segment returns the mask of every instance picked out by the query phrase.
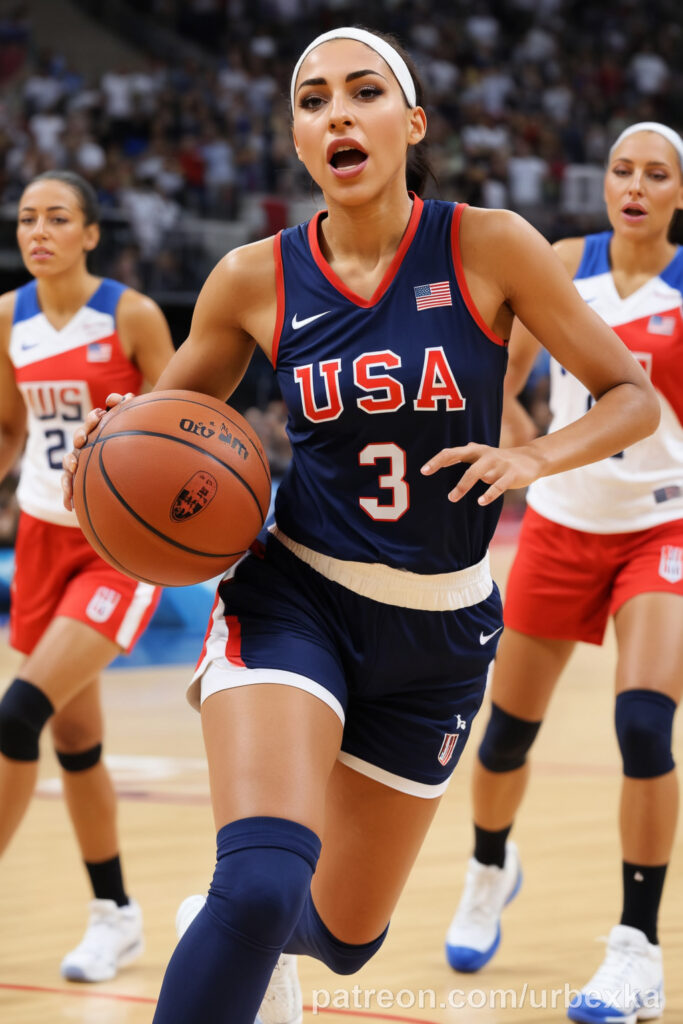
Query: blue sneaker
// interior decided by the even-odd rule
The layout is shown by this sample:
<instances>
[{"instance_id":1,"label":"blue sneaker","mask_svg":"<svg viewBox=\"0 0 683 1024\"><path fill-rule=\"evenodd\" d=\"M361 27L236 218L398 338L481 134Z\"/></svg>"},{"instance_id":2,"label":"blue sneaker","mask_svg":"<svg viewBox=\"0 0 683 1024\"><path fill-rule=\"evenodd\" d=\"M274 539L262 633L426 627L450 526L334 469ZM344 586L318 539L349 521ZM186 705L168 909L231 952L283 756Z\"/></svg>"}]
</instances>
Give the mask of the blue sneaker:
<instances>
[{"instance_id":1,"label":"blue sneaker","mask_svg":"<svg viewBox=\"0 0 683 1024\"><path fill-rule=\"evenodd\" d=\"M630 926L616 925L610 932L605 960L591 979L571 1002L567 1012L569 1019L580 1024L634 1024L660 1017L664 1007L662 956L660 947L650 943L644 933Z\"/></svg>"},{"instance_id":2,"label":"blue sneaker","mask_svg":"<svg viewBox=\"0 0 683 1024\"><path fill-rule=\"evenodd\" d=\"M517 894L521 888L522 874L517 846L513 841L507 841L504 868L493 865L483 865L474 858L470 859L462 897L447 934L445 945L447 961L453 969L466 973L478 971L491 960L498 948L501 937L500 919L503 909Z\"/></svg>"}]
</instances>

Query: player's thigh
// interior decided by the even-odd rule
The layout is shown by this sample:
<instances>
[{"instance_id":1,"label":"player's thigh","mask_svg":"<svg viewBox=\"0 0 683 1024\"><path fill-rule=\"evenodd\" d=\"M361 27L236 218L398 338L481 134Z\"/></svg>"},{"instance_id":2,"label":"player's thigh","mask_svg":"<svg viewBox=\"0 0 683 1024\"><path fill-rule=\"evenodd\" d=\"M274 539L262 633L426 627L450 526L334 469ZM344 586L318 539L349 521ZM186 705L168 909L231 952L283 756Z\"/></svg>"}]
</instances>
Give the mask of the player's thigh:
<instances>
[{"instance_id":1,"label":"player's thigh","mask_svg":"<svg viewBox=\"0 0 683 1024\"><path fill-rule=\"evenodd\" d=\"M95 678L89 683L50 719L50 725L55 749L62 753L77 753L89 749L102 742L104 730L99 679Z\"/></svg>"},{"instance_id":2,"label":"player's thigh","mask_svg":"<svg viewBox=\"0 0 683 1024\"><path fill-rule=\"evenodd\" d=\"M509 714L530 721L539 721L543 719L556 684L569 659L574 648L574 640L559 640L527 635L506 627L501 639L493 669L491 688L491 700Z\"/></svg>"},{"instance_id":3,"label":"player's thigh","mask_svg":"<svg viewBox=\"0 0 683 1024\"><path fill-rule=\"evenodd\" d=\"M201 706L202 726L208 761L212 799L216 828L241 818L256 816L272 816L294 820L322 834L326 786L340 748L343 727L340 717L323 701L309 692L291 685L255 683L221 690L210 695Z\"/></svg>"},{"instance_id":4,"label":"player's thigh","mask_svg":"<svg viewBox=\"0 0 683 1024\"><path fill-rule=\"evenodd\" d=\"M616 693L629 689L651 689L666 694L678 703L683 693L683 595L660 592L648 592L632 597L621 606L614 617L618 651L616 682Z\"/></svg>"},{"instance_id":5,"label":"player's thigh","mask_svg":"<svg viewBox=\"0 0 683 1024\"><path fill-rule=\"evenodd\" d=\"M61 710L92 682L95 677L120 653L120 647L113 641L85 623L65 616L57 616L46 629L37 645L25 661L21 671L22 677L42 690L51 701L57 712Z\"/></svg>"},{"instance_id":6,"label":"player's thigh","mask_svg":"<svg viewBox=\"0 0 683 1024\"><path fill-rule=\"evenodd\" d=\"M387 925L439 804L440 798L424 798L406 794L383 784L338 762L332 773L327 792L322 854L312 883L313 901L325 924L338 939L355 945L375 940Z\"/></svg>"}]
</instances>

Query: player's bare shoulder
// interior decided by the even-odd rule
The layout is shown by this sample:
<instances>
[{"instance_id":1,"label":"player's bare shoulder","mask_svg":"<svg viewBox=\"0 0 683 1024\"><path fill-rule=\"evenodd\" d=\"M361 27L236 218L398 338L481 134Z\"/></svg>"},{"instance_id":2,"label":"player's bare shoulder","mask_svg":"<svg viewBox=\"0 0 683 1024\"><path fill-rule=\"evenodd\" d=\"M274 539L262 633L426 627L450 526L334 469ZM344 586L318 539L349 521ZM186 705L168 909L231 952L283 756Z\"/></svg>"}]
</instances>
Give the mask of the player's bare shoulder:
<instances>
[{"instance_id":1,"label":"player's bare shoulder","mask_svg":"<svg viewBox=\"0 0 683 1024\"><path fill-rule=\"evenodd\" d=\"M210 288L212 295L231 307L234 326L238 326L258 342L266 352L272 339L277 313L276 263L273 236L236 248L226 255L217 265L207 281L205 288Z\"/></svg>"},{"instance_id":2,"label":"player's bare shoulder","mask_svg":"<svg viewBox=\"0 0 683 1024\"><path fill-rule=\"evenodd\" d=\"M274 241L272 237L264 239L239 247L226 254L216 267L225 286L230 288L230 292L240 296L245 307L249 307L253 302L257 303L276 298L276 287Z\"/></svg>"},{"instance_id":3,"label":"player's bare shoulder","mask_svg":"<svg viewBox=\"0 0 683 1024\"><path fill-rule=\"evenodd\" d=\"M516 212L503 209L486 209L468 206L463 212L460 228L460 246L463 262L482 269L486 267L492 272L498 263L504 265L506 261L522 252L529 246L541 241L547 245L533 226Z\"/></svg>"}]
</instances>

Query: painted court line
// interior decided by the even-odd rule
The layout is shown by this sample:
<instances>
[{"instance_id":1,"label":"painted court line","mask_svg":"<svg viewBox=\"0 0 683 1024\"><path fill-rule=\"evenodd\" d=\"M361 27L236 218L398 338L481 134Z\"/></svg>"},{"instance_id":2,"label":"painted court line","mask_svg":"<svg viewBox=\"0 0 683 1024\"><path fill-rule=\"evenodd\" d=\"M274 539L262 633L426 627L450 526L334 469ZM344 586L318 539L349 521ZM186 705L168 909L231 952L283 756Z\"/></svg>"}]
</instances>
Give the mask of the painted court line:
<instances>
[{"instance_id":1,"label":"painted court line","mask_svg":"<svg viewBox=\"0 0 683 1024\"><path fill-rule=\"evenodd\" d=\"M13 984L0 982L0 990L17 991L91 998L130 1003L155 1005L157 1000L151 997L137 996L94 991L90 985L85 988L62 988L32 985ZM395 1024L435 1024L435 1022L419 1018L333 1008L326 1009L318 1008L316 1017L332 1016L388 1022L395 1022ZM304 1010L307 1014L312 1012L312 1007L304 1005Z\"/></svg>"}]
</instances>

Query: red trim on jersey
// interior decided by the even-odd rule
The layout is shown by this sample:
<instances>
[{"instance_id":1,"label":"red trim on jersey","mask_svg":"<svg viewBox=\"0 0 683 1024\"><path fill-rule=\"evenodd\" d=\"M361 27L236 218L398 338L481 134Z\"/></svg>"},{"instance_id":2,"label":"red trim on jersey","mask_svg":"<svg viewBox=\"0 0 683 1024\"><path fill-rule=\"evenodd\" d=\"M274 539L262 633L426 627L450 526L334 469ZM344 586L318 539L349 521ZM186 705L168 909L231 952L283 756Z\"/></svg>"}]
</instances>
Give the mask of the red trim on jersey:
<instances>
[{"instance_id":1,"label":"red trim on jersey","mask_svg":"<svg viewBox=\"0 0 683 1024\"><path fill-rule=\"evenodd\" d=\"M413 207L406 230L396 253L376 290L370 299L365 299L350 290L332 269L320 250L318 238L318 226L325 211L320 211L310 220L308 228L308 239L311 253L319 269L336 290L350 301L362 308L369 308L375 305L384 295L393 281L417 230L423 207L423 202L417 195L411 194L413 201Z\"/></svg>"},{"instance_id":2,"label":"red trim on jersey","mask_svg":"<svg viewBox=\"0 0 683 1024\"><path fill-rule=\"evenodd\" d=\"M468 204L464 203L458 203L454 210L451 229L451 235L452 255L456 276L462 297L473 319L482 332L493 342L500 346L507 346L508 342L493 332L484 321L474 302L466 282L460 250L460 223L464 210Z\"/></svg>"},{"instance_id":3,"label":"red trim on jersey","mask_svg":"<svg viewBox=\"0 0 683 1024\"><path fill-rule=\"evenodd\" d=\"M666 399L671 406L680 424L683 424L683 376L680 372L681 358L683 354L683 317L679 306L644 316L625 323L617 324L611 327L642 365L655 387Z\"/></svg>"},{"instance_id":4,"label":"red trim on jersey","mask_svg":"<svg viewBox=\"0 0 683 1024\"><path fill-rule=\"evenodd\" d=\"M237 616L231 615L226 615L225 620L228 631L228 636L225 647L225 655L227 660L234 665L242 667L246 667L241 655L241 625Z\"/></svg>"},{"instance_id":5,"label":"red trim on jersey","mask_svg":"<svg viewBox=\"0 0 683 1024\"><path fill-rule=\"evenodd\" d=\"M285 310L285 296L284 277L282 260L281 241L282 232L278 232L274 237L273 241L275 265L277 308L277 313L272 342L271 360L274 368L276 367L278 349L284 322Z\"/></svg>"},{"instance_id":6,"label":"red trim on jersey","mask_svg":"<svg viewBox=\"0 0 683 1024\"><path fill-rule=\"evenodd\" d=\"M195 670L199 667L207 652L207 647L210 635L213 628L215 612L220 599L218 592L216 592L210 614L206 630L204 636L202 648L197 662Z\"/></svg>"}]
</instances>

